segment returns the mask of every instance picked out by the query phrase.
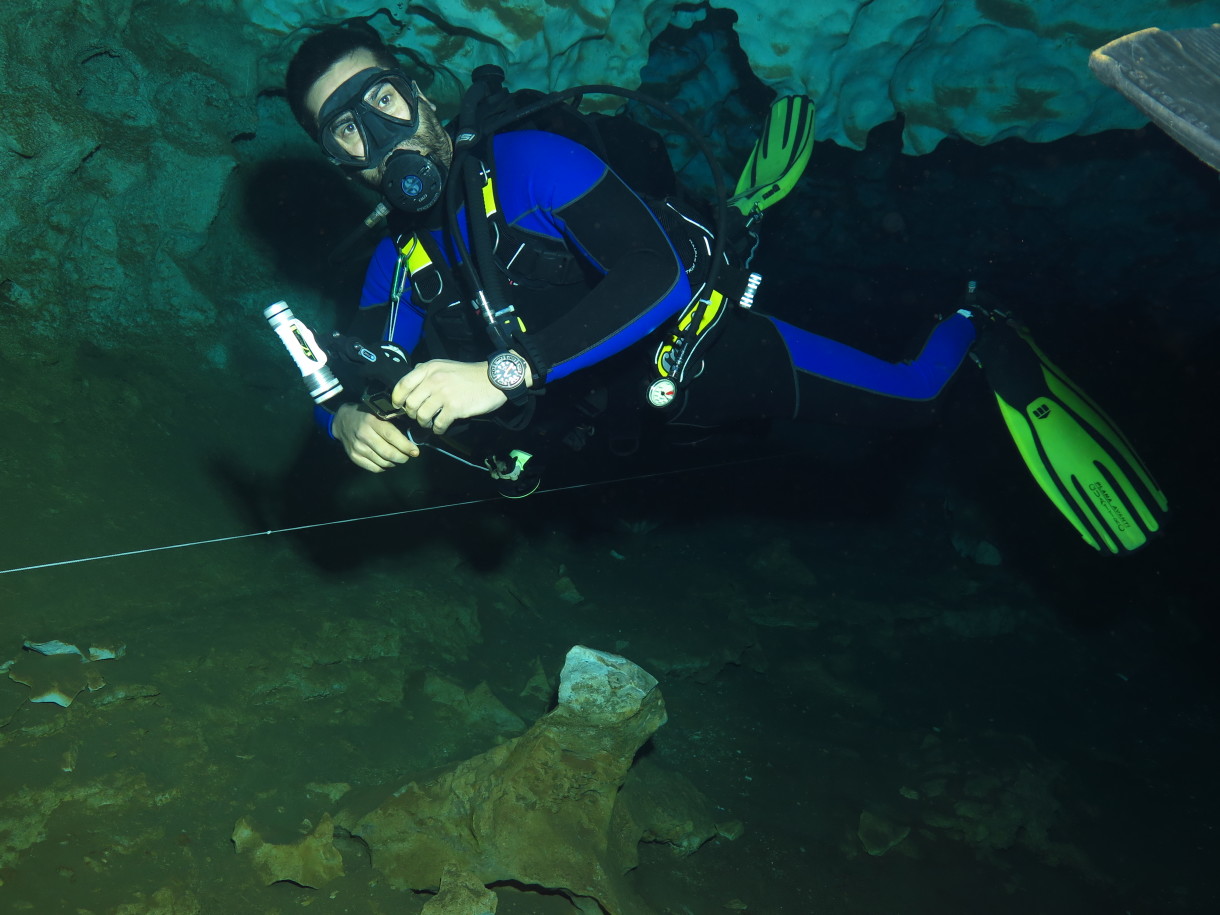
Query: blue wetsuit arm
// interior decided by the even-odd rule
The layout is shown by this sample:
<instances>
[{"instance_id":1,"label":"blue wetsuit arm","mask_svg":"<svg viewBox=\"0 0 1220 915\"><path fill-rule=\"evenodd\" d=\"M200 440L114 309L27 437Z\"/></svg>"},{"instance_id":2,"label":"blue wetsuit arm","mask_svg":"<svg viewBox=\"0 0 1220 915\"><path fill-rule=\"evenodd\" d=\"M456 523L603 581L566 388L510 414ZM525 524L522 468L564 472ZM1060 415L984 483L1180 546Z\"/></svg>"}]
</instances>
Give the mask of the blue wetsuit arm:
<instances>
[{"instance_id":1,"label":"blue wetsuit arm","mask_svg":"<svg viewBox=\"0 0 1220 915\"><path fill-rule=\"evenodd\" d=\"M890 363L841 343L793 326L774 318L768 317L778 330L787 347L799 380L802 374L889 397L915 401L928 401L937 397L961 364L975 338L974 326L967 317L955 313L935 326L915 360L899 363Z\"/></svg>"}]
</instances>

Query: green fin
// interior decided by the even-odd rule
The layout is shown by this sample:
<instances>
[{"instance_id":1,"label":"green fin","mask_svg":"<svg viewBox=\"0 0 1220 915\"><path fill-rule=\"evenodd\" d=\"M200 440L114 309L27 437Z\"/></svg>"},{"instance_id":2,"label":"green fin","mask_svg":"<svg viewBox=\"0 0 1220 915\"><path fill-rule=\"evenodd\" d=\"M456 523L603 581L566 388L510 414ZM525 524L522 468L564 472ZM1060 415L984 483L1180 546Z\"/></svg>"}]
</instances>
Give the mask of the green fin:
<instances>
[{"instance_id":1,"label":"green fin","mask_svg":"<svg viewBox=\"0 0 1220 915\"><path fill-rule=\"evenodd\" d=\"M1057 368L1036 345L1026 329L1010 322L983 328L975 348L1017 448L1040 488L1092 548L1114 554L1130 553L1144 545L1163 524L1168 508L1167 500L1125 436L1094 401Z\"/></svg>"},{"instance_id":2,"label":"green fin","mask_svg":"<svg viewBox=\"0 0 1220 915\"><path fill-rule=\"evenodd\" d=\"M804 96L786 96L776 100L769 111L758 141L750 155L729 203L748 216L755 208L763 210L784 198L793 188L803 173L812 152L814 140L815 108L813 101Z\"/></svg>"}]
</instances>

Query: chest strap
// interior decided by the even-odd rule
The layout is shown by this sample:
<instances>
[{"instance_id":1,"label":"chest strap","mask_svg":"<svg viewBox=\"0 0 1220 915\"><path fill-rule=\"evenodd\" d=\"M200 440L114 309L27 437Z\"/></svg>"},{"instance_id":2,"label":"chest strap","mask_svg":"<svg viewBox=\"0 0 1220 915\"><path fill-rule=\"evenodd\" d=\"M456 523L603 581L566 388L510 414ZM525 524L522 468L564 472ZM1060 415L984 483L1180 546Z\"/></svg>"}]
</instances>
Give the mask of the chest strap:
<instances>
[{"instance_id":1,"label":"chest strap","mask_svg":"<svg viewBox=\"0 0 1220 915\"><path fill-rule=\"evenodd\" d=\"M466 293L432 233L424 231L399 237L396 242L398 258L391 286L391 327L408 278L411 284L412 300L425 314L425 341L433 354L463 360L481 359L487 355L485 340L477 331L481 311ZM482 173L481 204L492 227L497 255L508 228L499 206L491 169L484 167ZM520 315L511 305L507 310L512 326L512 336L530 361L537 379L545 378L542 361L526 337L526 326ZM501 265L495 263L490 269L501 269Z\"/></svg>"}]
</instances>

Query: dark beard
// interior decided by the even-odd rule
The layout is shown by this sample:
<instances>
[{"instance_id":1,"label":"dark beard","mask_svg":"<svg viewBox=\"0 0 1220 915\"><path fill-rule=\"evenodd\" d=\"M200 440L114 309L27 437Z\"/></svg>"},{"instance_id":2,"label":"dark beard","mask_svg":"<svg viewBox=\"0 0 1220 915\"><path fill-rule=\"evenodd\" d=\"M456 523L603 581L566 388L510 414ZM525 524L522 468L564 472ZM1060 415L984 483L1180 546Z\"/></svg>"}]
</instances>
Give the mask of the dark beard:
<instances>
[{"instance_id":1,"label":"dark beard","mask_svg":"<svg viewBox=\"0 0 1220 915\"><path fill-rule=\"evenodd\" d=\"M452 140L433 112L421 110L418 130L405 145L395 147L397 149L407 149L432 158L448 167L452 161ZM363 170L359 173L362 180L374 190L379 190L384 176L387 156L374 171Z\"/></svg>"}]
</instances>

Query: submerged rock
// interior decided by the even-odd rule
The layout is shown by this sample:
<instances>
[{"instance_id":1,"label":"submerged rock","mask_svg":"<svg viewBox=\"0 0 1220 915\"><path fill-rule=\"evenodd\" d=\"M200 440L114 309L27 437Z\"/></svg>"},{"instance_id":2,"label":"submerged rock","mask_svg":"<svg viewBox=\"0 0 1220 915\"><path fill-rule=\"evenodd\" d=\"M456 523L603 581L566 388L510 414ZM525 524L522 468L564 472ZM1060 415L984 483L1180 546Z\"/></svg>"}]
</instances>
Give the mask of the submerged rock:
<instances>
[{"instance_id":1,"label":"submerged rock","mask_svg":"<svg viewBox=\"0 0 1220 915\"><path fill-rule=\"evenodd\" d=\"M896 823L882 816L866 810L860 814L857 835L868 854L875 856L882 856L905 840L910 833L910 827Z\"/></svg>"},{"instance_id":2,"label":"submerged rock","mask_svg":"<svg viewBox=\"0 0 1220 915\"><path fill-rule=\"evenodd\" d=\"M455 865L448 865L443 875L440 890L423 908L422 915L494 915L498 906L498 898L494 892L486 887L478 880Z\"/></svg>"},{"instance_id":3,"label":"submerged rock","mask_svg":"<svg viewBox=\"0 0 1220 915\"><path fill-rule=\"evenodd\" d=\"M560 708L594 725L611 726L627 720L641 711L658 682L654 677L623 657L575 645L569 652L562 672L558 695ZM665 723L663 707L656 728Z\"/></svg>"},{"instance_id":4,"label":"submerged rock","mask_svg":"<svg viewBox=\"0 0 1220 915\"><path fill-rule=\"evenodd\" d=\"M51 703L64 707L69 706L81 692L99 690L105 686L106 682L100 671L92 662L119 658L124 655L126 646L120 643L109 643L82 649L76 645L59 640L36 642L26 640L23 644L23 655L0 669L7 669L9 678L30 688L29 701L35 703Z\"/></svg>"},{"instance_id":5,"label":"submerged rock","mask_svg":"<svg viewBox=\"0 0 1220 915\"><path fill-rule=\"evenodd\" d=\"M247 816L237 822L231 837L238 854L248 854L261 878L268 884L285 881L312 888L320 888L344 874L341 854L333 844L334 825L330 815L326 814L309 834L291 844L273 844L264 840Z\"/></svg>"},{"instance_id":6,"label":"submerged rock","mask_svg":"<svg viewBox=\"0 0 1220 915\"><path fill-rule=\"evenodd\" d=\"M397 888L418 891L443 890L458 874L466 884L508 883L562 893L581 909L640 915L649 911L622 876L635 865L640 841L668 842L680 853L690 853L718 832L709 802L677 775L632 766L637 752L667 717L656 679L623 657L578 646L570 650L559 687L559 704L522 735L429 779L404 785L372 811L341 810L335 821L367 844L375 867Z\"/></svg>"}]
</instances>

